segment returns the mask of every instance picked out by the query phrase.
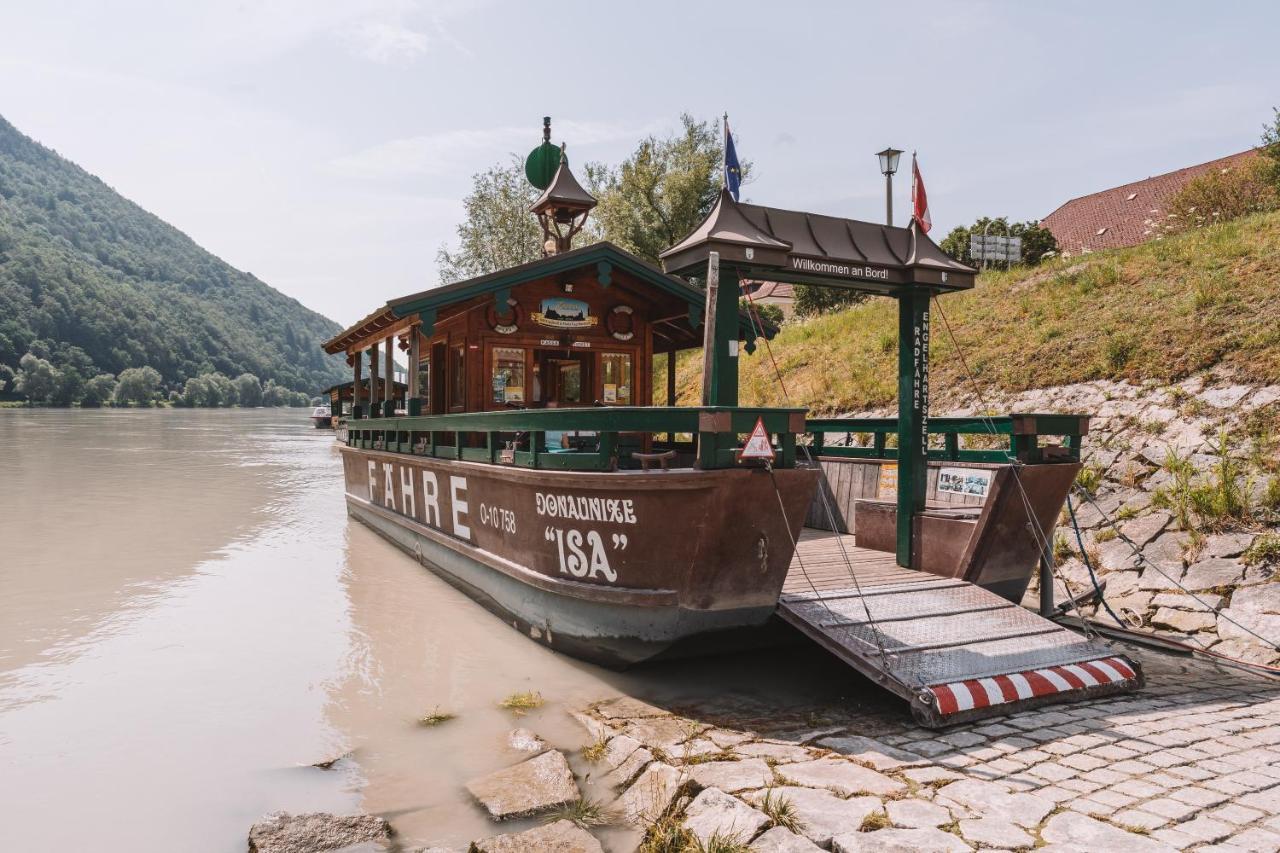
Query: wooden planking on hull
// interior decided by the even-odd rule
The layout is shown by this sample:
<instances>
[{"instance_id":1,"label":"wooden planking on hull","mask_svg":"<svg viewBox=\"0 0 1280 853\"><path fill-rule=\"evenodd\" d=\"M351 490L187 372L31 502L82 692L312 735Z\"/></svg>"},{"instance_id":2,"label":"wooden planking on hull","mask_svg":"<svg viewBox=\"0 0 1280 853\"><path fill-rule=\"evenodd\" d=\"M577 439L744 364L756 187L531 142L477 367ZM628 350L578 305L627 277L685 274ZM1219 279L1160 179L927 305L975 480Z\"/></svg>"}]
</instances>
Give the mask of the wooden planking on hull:
<instances>
[{"instance_id":1,"label":"wooden planking on hull","mask_svg":"<svg viewBox=\"0 0 1280 853\"><path fill-rule=\"evenodd\" d=\"M737 469L594 473L517 469L472 462L430 459L343 447L349 512L444 571L470 592L483 591L487 607L563 640L556 647L578 656L615 665L651 658L678 642L705 633L763 625L775 607L818 474L812 470ZM584 612L601 621L593 629Z\"/></svg>"}]
</instances>

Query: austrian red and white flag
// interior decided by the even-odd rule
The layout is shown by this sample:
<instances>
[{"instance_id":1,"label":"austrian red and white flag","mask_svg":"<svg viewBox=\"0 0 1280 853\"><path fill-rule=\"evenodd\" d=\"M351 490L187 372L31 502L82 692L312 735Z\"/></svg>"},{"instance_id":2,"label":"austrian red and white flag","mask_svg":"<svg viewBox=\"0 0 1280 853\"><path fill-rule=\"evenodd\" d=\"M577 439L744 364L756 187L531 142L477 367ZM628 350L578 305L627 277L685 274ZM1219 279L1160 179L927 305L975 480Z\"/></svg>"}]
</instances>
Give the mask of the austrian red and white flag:
<instances>
[{"instance_id":1,"label":"austrian red and white flag","mask_svg":"<svg viewBox=\"0 0 1280 853\"><path fill-rule=\"evenodd\" d=\"M913 153L912 193L913 213L913 219L923 233L928 233L932 226L928 205L927 196L915 154Z\"/></svg>"}]
</instances>

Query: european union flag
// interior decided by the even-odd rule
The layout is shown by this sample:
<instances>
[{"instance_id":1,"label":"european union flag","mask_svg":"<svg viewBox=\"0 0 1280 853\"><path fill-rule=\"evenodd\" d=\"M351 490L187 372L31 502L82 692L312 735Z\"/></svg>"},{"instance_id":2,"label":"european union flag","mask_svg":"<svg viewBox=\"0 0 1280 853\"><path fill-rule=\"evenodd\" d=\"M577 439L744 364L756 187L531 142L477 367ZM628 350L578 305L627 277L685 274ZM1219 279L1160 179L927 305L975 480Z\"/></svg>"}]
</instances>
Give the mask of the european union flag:
<instances>
[{"instance_id":1,"label":"european union flag","mask_svg":"<svg viewBox=\"0 0 1280 853\"><path fill-rule=\"evenodd\" d=\"M733 197L735 201L740 200L739 195L741 180L741 170L731 134L726 119L725 126L725 156L724 171L725 185Z\"/></svg>"}]
</instances>

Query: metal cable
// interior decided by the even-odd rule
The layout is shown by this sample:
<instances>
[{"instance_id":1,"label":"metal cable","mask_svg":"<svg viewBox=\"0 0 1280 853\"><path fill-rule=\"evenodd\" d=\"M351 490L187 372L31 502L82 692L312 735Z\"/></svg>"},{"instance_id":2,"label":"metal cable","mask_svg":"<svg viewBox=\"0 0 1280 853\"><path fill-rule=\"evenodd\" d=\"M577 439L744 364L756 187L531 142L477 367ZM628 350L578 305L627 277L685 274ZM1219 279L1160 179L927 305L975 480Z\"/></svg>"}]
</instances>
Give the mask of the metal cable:
<instances>
[{"instance_id":1,"label":"metal cable","mask_svg":"<svg viewBox=\"0 0 1280 853\"><path fill-rule=\"evenodd\" d=\"M1280 651L1280 646L1274 641L1260 635L1221 612L1208 603L1143 555L1137 545L1121 531L1115 521L1104 511L1087 491L1079 489L1089 503L1097 510L1104 520L1116 533L1119 539L1129 545L1138 561L1155 570L1185 593L1189 595L1208 610L1243 631L1260 640L1275 650Z\"/></svg>"},{"instance_id":2,"label":"metal cable","mask_svg":"<svg viewBox=\"0 0 1280 853\"><path fill-rule=\"evenodd\" d=\"M829 486L824 469L819 463L816 467L820 478L819 493L828 524L836 539L846 571L852 582L869 624L880 657L882 669L888 677L907 687L905 682L892 671L884 644L883 633L871 612L841 535L835 521L834 512L827 497L827 490L822 486ZM791 535L789 522L772 467L768 466L769 471L796 561L806 582L815 596L835 622L840 618L816 587L803 564L798 543ZM769 340L763 333L763 325L758 316L752 296L745 288L748 305L748 314L753 330L763 339L780 387L787 402L791 400L777 363L773 356ZM809 464L813 466L814 460L807 445L800 445Z\"/></svg>"},{"instance_id":3,"label":"metal cable","mask_svg":"<svg viewBox=\"0 0 1280 853\"><path fill-rule=\"evenodd\" d=\"M1083 544L1081 531L1075 513L1070 494L1067 495L1066 504L1082 560L1089 574L1090 579L1100 602L1106 611L1119 626L1127 629L1128 627L1111 608L1099 583L1090 559Z\"/></svg>"},{"instance_id":4,"label":"metal cable","mask_svg":"<svg viewBox=\"0 0 1280 853\"><path fill-rule=\"evenodd\" d=\"M1085 619L1065 577L1058 569L1053 559L1051 544L1039 524L1019 475L1019 469L1023 463L1010 453L1005 453L1011 464L1014 481L1018 487L1033 536L1046 564L1062 583L1072 609L1080 619L1087 639L1093 639L1096 635ZM943 322L944 328L965 374L981 407L980 417L993 437L998 435L994 422L988 414L989 408L975 375L968 365L936 294L932 300Z\"/></svg>"}]
</instances>

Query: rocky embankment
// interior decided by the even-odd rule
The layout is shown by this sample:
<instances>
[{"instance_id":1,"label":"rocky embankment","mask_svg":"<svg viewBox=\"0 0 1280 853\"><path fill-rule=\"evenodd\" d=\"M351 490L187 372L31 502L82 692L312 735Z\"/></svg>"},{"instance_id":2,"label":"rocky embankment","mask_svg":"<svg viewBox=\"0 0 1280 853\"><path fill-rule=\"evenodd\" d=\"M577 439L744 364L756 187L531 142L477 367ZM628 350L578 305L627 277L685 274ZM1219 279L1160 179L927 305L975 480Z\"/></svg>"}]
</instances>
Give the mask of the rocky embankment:
<instances>
[{"instance_id":1,"label":"rocky embankment","mask_svg":"<svg viewBox=\"0 0 1280 853\"><path fill-rule=\"evenodd\" d=\"M1083 556L1087 556L1105 585L1106 599L1112 610L1131 627L1172 636L1229 657L1270 665L1280 664L1280 582L1280 386L1241 385L1210 374L1167 386L1100 381L988 397L985 404L991 412L1067 412L1093 415L1084 453L1085 468L1078 481L1094 500L1073 494L1081 536L1078 542L1066 513L1054 539L1060 579L1074 595L1092 588ZM975 414L976 408L934 406L950 414ZM1085 612L1110 621L1106 610L1092 607Z\"/></svg>"}]
</instances>

